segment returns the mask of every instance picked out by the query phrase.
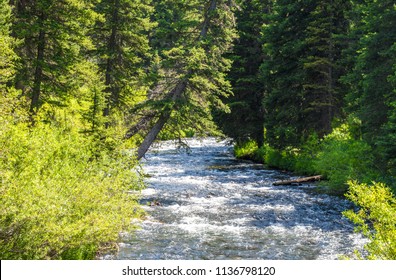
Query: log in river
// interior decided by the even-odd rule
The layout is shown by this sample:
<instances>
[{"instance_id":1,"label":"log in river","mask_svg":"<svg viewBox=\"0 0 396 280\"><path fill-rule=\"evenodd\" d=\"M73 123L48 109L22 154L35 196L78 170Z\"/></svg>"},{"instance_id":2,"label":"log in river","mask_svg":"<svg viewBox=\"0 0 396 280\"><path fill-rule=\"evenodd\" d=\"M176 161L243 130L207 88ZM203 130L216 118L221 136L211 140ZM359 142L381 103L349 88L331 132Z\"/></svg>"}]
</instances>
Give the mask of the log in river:
<instances>
[{"instance_id":1,"label":"log in river","mask_svg":"<svg viewBox=\"0 0 396 280\"><path fill-rule=\"evenodd\" d=\"M319 181L324 177L322 175L315 175L317 176L312 176L299 178L287 180L277 181L272 184L275 186L285 185L300 184L302 183Z\"/></svg>"}]
</instances>

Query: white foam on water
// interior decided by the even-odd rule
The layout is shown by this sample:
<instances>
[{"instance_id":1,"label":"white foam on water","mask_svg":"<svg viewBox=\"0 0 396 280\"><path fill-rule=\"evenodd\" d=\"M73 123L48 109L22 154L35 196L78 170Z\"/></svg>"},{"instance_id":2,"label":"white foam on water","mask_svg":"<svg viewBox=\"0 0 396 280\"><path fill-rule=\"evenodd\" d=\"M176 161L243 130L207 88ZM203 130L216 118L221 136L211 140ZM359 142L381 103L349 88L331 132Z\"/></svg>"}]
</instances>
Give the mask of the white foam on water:
<instances>
[{"instance_id":1,"label":"white foam on water","mask_svg":"<svg viewBox=\"0 0 396 280\"><path fill-rule=\"evenodd\" d=\"M181 223L176 225L183 230L192 234L201 235L209 235L205 238L210 238L211 235L240 235L244 230L244 228L239 226L227 225L217 225L210 223Z\"/></svg>"},{"instance_id":2,"label":"white foam on water","mask_svg":"<svg viewBox=\"0 0 396 280\"><path fill-rule=\"evenodd\" d=\"M157 190L153 188L146 188L142 190L141 193L144 196L148 196L153 195L157 193Z\"/></svg>"},{"instance_id":3,"label":"white foam on water","mask_svg":"<svg viewBox=\"0 0 396 280\"><path fill-rule=\"evenodd\" d=\"M213 138L203 140L193 139L186 140L191 149L188 153L176 149L173 141L167 141L152 149L143 162L144 172L152 176L146 178L147 188L141 192L143 205L149 216L141 224L141 229L127 238L129 246L122 245L117 258L122 259L310 259L337 259L340 255L349 254L356 248L362 248L366 241L360 235L353 233L353 226L346 220L342 218L341 212L351 205L346 200L325 195L316 195L305 191L308 187L273 187L272 182L280 179L288 179L287 175L273 170L266 170L260 165L246 161L238 161L233 158L230 146ZM156 206L150 207L151 202Z\"/></svg>"}]
</instances>

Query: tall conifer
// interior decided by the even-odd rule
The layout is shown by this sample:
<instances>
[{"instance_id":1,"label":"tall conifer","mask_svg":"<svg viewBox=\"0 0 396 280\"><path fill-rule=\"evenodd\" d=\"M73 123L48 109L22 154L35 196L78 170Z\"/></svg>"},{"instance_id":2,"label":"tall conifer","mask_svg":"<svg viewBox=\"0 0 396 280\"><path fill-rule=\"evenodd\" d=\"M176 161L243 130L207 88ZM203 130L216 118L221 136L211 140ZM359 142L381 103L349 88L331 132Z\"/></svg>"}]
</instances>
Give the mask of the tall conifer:
<instances>
[{"instance_id":1,"label":"tall conifer","mask_svg":"<svg viewBox=\"0 0 396 280\"><path fill-rule=\"evenodd\" d=\"M382 1L360 1L355 4L356 13L361 15L361 21L355 29L355 33L362 34L356 48L356 53L352 53L355 63L353 71L347 75L345 79L350 86L351 92L347 98L350 111L356 115L362 122L362 130L363 138L375 148L377 158L376 163L384 170L390 169L393 174L396 174L395 151L395 134L396 120L395 116L396 96L395 90L396 86L395 72L396 68L396 11L394 1L386 0Z\"/></svg>"},{"instance_id":2,"label":"tall conifer","mask_svg":"<svg viewBox=\"0 0 396 280\"><path fill-rule=\"evenodd\" d=\"M149 54L148 34L153 25L150 21L150 15L152 11L150 4L151 0L102 0L95 6L95 11L102 16L102 19L97 21L91 35L95 44L98 62L101 72L104 75L107 95L107 105L104 110L104 115L109 115L113 107L118 110L130 106L136 98L136 94L140 89L145 84Z\"/></svg>"},{"instance_id":3,"label":"tall conifer","mask_svg":"<svg viewBox=\"0 0 396 280\"><path fill-rule=\"evenodd\" d=\"M230 113L219 113L216 119L225 134L231 137L239 143L250 140L255 140L260 147L264 141L264 132L263 83L259 76L259 69L261 64L265 58L262 49L262 44L261 35L262 27L271 9L272 1L262 1L251 0L242 2L235 14L237 19L238 38L235 41L231 56L230 56L233 61L233 66L228 76L231 82L233 90L233 95L225 99L226 104L230 107Z\"/></svg>"},{"instance_id":4,"label":"tall conifer","mask_svg":"<svg viewBox=\"0 0 396 280\"><path fill-rule=\"evenodd\" d=\"M230 88L225 78L225 72L230 68L230 61L222 56L229 50L235 35L234 24L234 18L232 9L233 1L217 0L197 0L191 1L174 0L162 2L156 2L156 20L160 23L154 35L157 39L154 43L159 54L161 60L158 64L156 84L150 89L148 101L137 106L144 115L126 134L127 138L132 136L138 131L143 132L145 136L138 150L138 158L142 157L166 124L170 130L174 131L173 136L177 136L179 131L184 128L193 128L198 134L213 131L213 123L211 119L211 106L224 107L219 97L229 94ZM171 17L173 20L164 20ZM165 3L170 5L165 7ZM160 38L164 38L162 42Z\"/></svg>"},{"instance_id":5,"label":"tall conifer","mask_svg":"<svg viewBox=\"0 0 396 280\"><path fill-rule=\"evenodd\" d=\"M350 11L351 7L349 1L335 0L328 1L314 1L315 6L309 16L309 22L305 34L305 42L306 54L301 60L305 74L305 78L303 84L302 102L304 119L310 130L317 133L321 136L330 133L332 129L331 125L334 117L340 116L345 92L340 81L340 77L345 74L345 67L342 54L343 50L347 48L347 38L349 26L346 15Z\"/></svg>"},{"instance_id":6,"label":"tall conifer","mask_svg":"<svg viewBox=\"0 0 396 280\"><path fill-rule=\"evenodd\" d=\"M263 32L264 48L265 55L268 57L264 62L261 68L266 91L264 99L265 115L266 141L275 147L282 148L288 146L298 146L304 131L309 127L305 123L303 111L303 81L306 77L306 75L301 59L306 57L307 53L306 44L305 40L306 36L305 32L309 24L309 15L313 11L314 7L310 1L300 1L282 0L275 2L274 9L268 20L268 24L264 26Z\"/></svg>"},{"instance_id":7,"label":"tall conifer","mask_svg":"<svg viewBox=\"0 0 396 280\"><path fill-rule=\"evenodd\" d=\"M17 67L16 85L30 100L30 112L34 116L42 104L50 102L60 103L65 99L76 78L71 75L76 64L84 59L81 54L83 49L92 48L91 40L85 35L97 16L92 10L92 4L95 0L86 0L82 1L72 0L57 1L53 0L35 0L33 1L13 1L14 5L15 23L13 27L13 34L23 42L17 50L18 54L23 62Z\"/></svg>"},{"instance_id":8,"label":"tall conifer","mask_svg":"<svg viewBox=\"0 0 396 280\"><path fill-rule=\"evenodd\" d=\"M267 139L270 144L279 148L284 148L288 146L298 146L314 132L322 136L331 131L331 124L334 117L340 115L342 102L345 91L341 87L339 80L344 73L342 51L346 47L344 43L348 30L348 24L345 14L350 8L348 1L314 1L310 0L300 1L281 0L276 2L273 13L269 18L269 24L265 26L263 32L264 50L268 58L262 65L263 78L265 85L265 123Z\"/></svg>"}]
</instances>

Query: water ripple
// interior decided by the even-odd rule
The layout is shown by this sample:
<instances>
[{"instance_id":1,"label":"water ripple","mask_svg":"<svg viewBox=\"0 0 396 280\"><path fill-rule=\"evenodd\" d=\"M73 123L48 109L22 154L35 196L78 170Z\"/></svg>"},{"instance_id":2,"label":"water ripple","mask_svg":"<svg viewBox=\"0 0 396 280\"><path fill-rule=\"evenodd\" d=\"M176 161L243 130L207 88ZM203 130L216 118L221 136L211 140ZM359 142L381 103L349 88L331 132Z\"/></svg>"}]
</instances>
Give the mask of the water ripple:
<instances>
[{"instance_id":1,"label":"water ripple","mask_svg":"<svg viewBox=\"0 0 396 280\"><path fill-rule=\"evenodd\" d=\"M335 259L342 255L349 255L356 249L362 247L365 241L361 236L353 232L353 226L341 215L342 211L353 206L347 201L337 197L311 193L309 184L293 187L271 186L275 180L291 178L289 174L265 169L262 165L233 158L231 148L224 143L211 138L203 141L189 140L191 150L187 153L177 150L171 142L167 142L151 150L144 165L145 172L150 175L147 179L147 188L142 193L142 203L149 214L149 218L141 223L141 229L132 234L125 233L116 259Z\"/></svg>"}]
</instances>

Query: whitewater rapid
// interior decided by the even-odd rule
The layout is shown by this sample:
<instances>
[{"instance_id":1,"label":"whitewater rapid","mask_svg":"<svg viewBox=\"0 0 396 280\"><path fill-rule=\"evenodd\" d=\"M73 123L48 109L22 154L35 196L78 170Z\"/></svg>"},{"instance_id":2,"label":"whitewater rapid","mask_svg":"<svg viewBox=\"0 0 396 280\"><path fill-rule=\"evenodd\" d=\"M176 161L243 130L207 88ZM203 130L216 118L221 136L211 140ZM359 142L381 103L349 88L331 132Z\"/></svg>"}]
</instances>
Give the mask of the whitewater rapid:
<instances>
[{"instance_id":1,"label":"whitewater rapid","mask_svg":"<svg viewBox=\"0 0 396 280\"><path fill-rule=\"evenodd\" d=\"M361 235L354 233L352 224L342 216L341 212L352 207L351 203L341 198L312 192L314 186L307 184L296 186L272 186L273 181L290 178L290 174L274 170L265 169L262 165L247 161L238 160L233 157L232 148L225 141L219 142L213 138L201 140L193 139L187 140L190 149L178 149L173 141L164 142L160 145L152 148L142 163L145 174L147 187L141 194L141 202L148 215L136 232L123 234L119 252L114 258L139 260L162 259L336 259L343 255L350 256L355 249L361 249L365 242Z\"/></svg>"}]
</instances>

